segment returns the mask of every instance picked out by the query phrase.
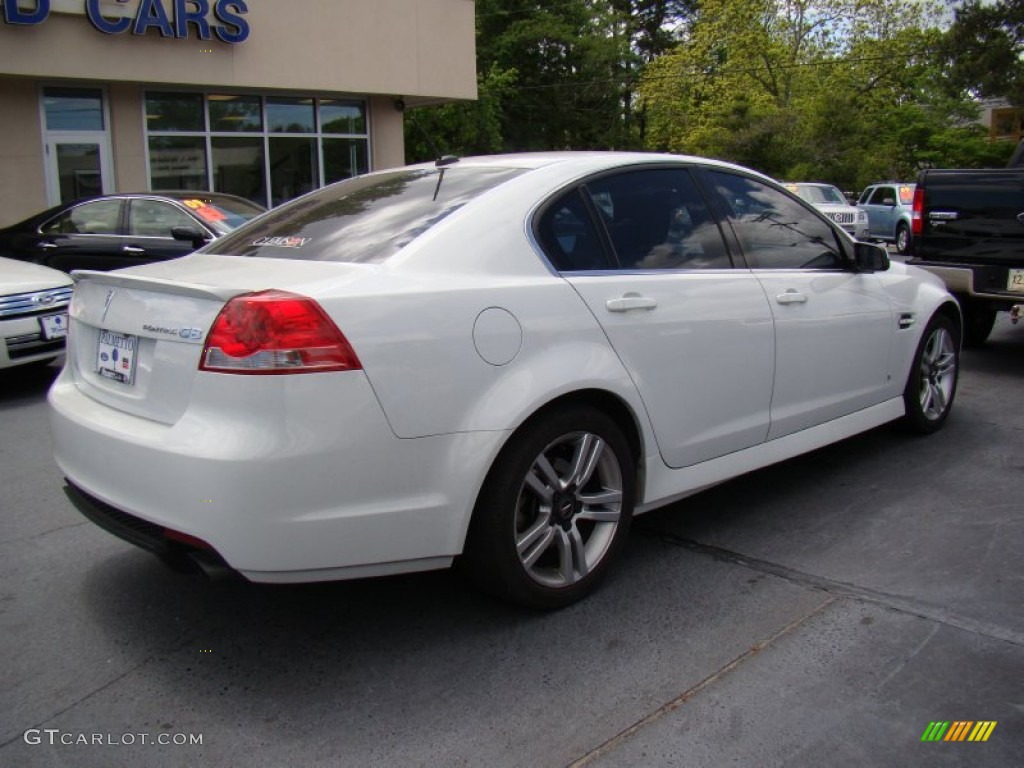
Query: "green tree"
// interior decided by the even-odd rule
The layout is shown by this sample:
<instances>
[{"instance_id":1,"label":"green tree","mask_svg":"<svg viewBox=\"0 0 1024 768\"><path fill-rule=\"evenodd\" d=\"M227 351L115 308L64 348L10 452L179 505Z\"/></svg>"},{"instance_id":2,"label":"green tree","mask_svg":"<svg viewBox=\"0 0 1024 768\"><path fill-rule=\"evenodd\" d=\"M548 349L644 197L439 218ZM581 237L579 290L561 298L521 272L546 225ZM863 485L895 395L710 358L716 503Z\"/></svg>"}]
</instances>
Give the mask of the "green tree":
<instances>
[{"instance_id":1,"label":"green tree","mask_svg":"<svg viewBox=\"0 0 1024 768\"><path fill-rule=\"evenodd\" d=\"M649 113L648 143L652 148L718 157L745 164L780 178L830 181L854 190L878 178L912 178L921 166L990 163L1004 151L989 145L976 121L977 105L943 87L941 35L934 10L926 4L885 0L705 0L685 42L648 66L639 90Z\"/></svg>"},{"instance_id":2,"label":"green tree","mask_svg":"<svg viewBox=\"0 0 1024 768\"><path fill-rule=\"evenodd\" d=\"M665 51L676 40L676 32L692 16L695 0L561 0L557 3L528 2L524 0L477 0L477 51L480 101L416 109L406 122L407 159L426 159L434 155L422 132L429 133L444 152L467 153L528 150L634 148L641 147L641 128L634 113L634 85L645 62Z\"/></svg>"},{"instance_id":3,"label":"green tree","mask_svg":"<svg viewBox=\"0 0 1024 768\"><path fill-rule=\"evenodd\" d=\"M983 4L978 0L969 0L955 11L955 18L945 38L943 49L947 62L947 82L955 88L985 98L1004 98L1016 105L1024 105L1024 3L1020 0L1002 0L993 4Z\"/></svg>"}]
</instances>

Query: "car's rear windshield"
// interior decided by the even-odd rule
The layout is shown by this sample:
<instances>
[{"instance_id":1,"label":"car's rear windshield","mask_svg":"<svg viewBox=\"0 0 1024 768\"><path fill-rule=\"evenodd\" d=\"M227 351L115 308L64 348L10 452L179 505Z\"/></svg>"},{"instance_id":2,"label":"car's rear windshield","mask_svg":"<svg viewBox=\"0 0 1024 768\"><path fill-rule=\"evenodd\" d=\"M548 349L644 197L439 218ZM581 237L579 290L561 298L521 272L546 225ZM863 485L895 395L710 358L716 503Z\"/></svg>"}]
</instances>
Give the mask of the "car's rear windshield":
<instances>
[{"instance_id":1,"label":"car's rear windshield","mask_svg":"<svg viewBox=\"0 0 1024 768\"><path fill-rule=\"evenodd\" d=\"M360 177L340 182L281 206L259 220L217 241L208 250L219 254L321 261L381 263L438 222L480 194L522 173L523 169L495 167L455 167L406 169Z\"/></svg>"}]
</instances>

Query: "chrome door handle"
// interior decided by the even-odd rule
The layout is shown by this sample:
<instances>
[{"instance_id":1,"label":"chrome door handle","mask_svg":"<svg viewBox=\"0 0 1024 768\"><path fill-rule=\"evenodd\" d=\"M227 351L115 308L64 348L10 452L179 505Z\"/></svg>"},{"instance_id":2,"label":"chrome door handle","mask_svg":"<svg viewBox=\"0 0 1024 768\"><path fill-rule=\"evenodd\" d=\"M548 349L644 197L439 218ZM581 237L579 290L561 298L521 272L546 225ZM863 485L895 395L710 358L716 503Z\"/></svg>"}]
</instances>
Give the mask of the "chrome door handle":
<instances>
[{"instance_id":1,"label":"chrome door handle","mask_svg":"<svg viewBox=\"0 0 1024 768\"><path fill-rule=\"evenodd\" d=\"M131 255L141 255L145 253L145 249L139 247L133 246L124 246L122 249L123 253Z\"/></svg>"},{"instance_id":2,"label":"chrome door handle","mask_svg":"<svg viewBox=\"0 0 1024 768\"><path fill-rule=\"evenodd\" d=\"M38 244L38 248L42 250L49 250L56 249L60 246L54 243L43 242Z\"/></svg>"},{"instance_id":3,"label":"chrome door handle","mask_svg":"<svg viewBox=\"0 0 1024 768\"><path fill-rule=\"evenodd\" d=\"M625 312L638 309L649 310L654 309L657 305L657 301L652 298L633 293L628 293L620 298L611 299L606 302L606 308L612 312Z\"/></svg>"},{"instance_id":4,"label":"chrome door handle","mask_svg":"<svg viewBox=\"0 0 1024 768\"><path fill-rule=\"evenodd\" d=\"M779 294L776 297L777 302L784 305L803 303L807 303L807 296L793 289L789 289L785 293Z\"/></svg>"}]
</instances>

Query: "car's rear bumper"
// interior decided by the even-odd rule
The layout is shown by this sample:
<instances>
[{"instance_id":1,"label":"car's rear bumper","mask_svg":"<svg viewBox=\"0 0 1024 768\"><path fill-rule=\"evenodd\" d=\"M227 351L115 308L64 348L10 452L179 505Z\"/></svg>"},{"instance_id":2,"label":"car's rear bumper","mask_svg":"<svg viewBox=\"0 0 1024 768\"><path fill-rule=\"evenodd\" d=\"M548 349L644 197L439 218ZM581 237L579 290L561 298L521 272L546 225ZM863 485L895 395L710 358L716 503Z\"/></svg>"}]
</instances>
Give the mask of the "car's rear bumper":
<instances>
[{"instance_id":1,"label":"car's rear bumper","mask_svg":"<svg viewBox=\"0 0 1024 768\"><path fill-rule=\"evenodd\" d=\"M909 264L922 268L941 278L950 292L960 297L975 300L981 300L998 304L999 309L1009 310L1014 304L1024 301L1024 293L1017 293L1006 290L1009 267L997 265L974 265L939 263L916 258L908 261Z\"/></svg>"},{"instance_id":2,"label":"car's rear bumper","mask_svg":"<svg viewBox=\"0 0 1024 768\"><path fill-rule=\"evenodd\" d=\"M316 581L444 566L460 551L479 485L506 433L474 432L402 440L393 435L362 372L299 376L294 388L268 385L267 377L230 377L237 398L217 409L194 407L174 425L165 425L112 409L82 394L66 370L55 383L49 394L56 461L77 493L76 505L102 514L85 514L108 530L161 556L180 554L181 544L194 537L206 543L226 565L254 581ZM212 374L214 387L223 387L227 377ZM202 384L193 395L202 400Z\"/></svg>"}]
</instances>

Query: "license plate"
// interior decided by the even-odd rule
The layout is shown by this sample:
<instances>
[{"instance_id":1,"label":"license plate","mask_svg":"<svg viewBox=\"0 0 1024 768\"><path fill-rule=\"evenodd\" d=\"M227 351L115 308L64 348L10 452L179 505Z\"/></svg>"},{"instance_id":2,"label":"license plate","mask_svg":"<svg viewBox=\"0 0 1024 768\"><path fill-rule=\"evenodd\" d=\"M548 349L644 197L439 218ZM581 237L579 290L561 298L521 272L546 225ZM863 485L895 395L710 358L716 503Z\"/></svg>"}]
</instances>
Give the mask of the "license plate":
<instances>
[{"instance_id":1,"label":"license plate","mask_svg":"<svg viewBox=\"0 0 1024 768\"><path fill-rule=\"evenodd\" d=\"M129 385L133 382L138 344L138 337L104 330L100 330L97 353L96 368L98 375Z\"/></svg>"},{"instance_id":2,"label":"license plate","mask_svg":"<svg viewBox=\"0 0 1024 768\"><path fill-rule=\"evenodd\" d=\"M1009 269L1008 271L1007 290L1013 292L1020 292L1024 293L1024 269Z\"/></svg>"},{"instance_id":3,"label":"license plate","mask_svg":"<svg viewBox=\"0 0 1024 768\"><path fill-rule=\"evenodd\" d=\"M68 313L60 313L62 314L46 315L39 318L41 324L43 339L50 340L67 337L68 328Z\"/></svg>"}]
</instances>

